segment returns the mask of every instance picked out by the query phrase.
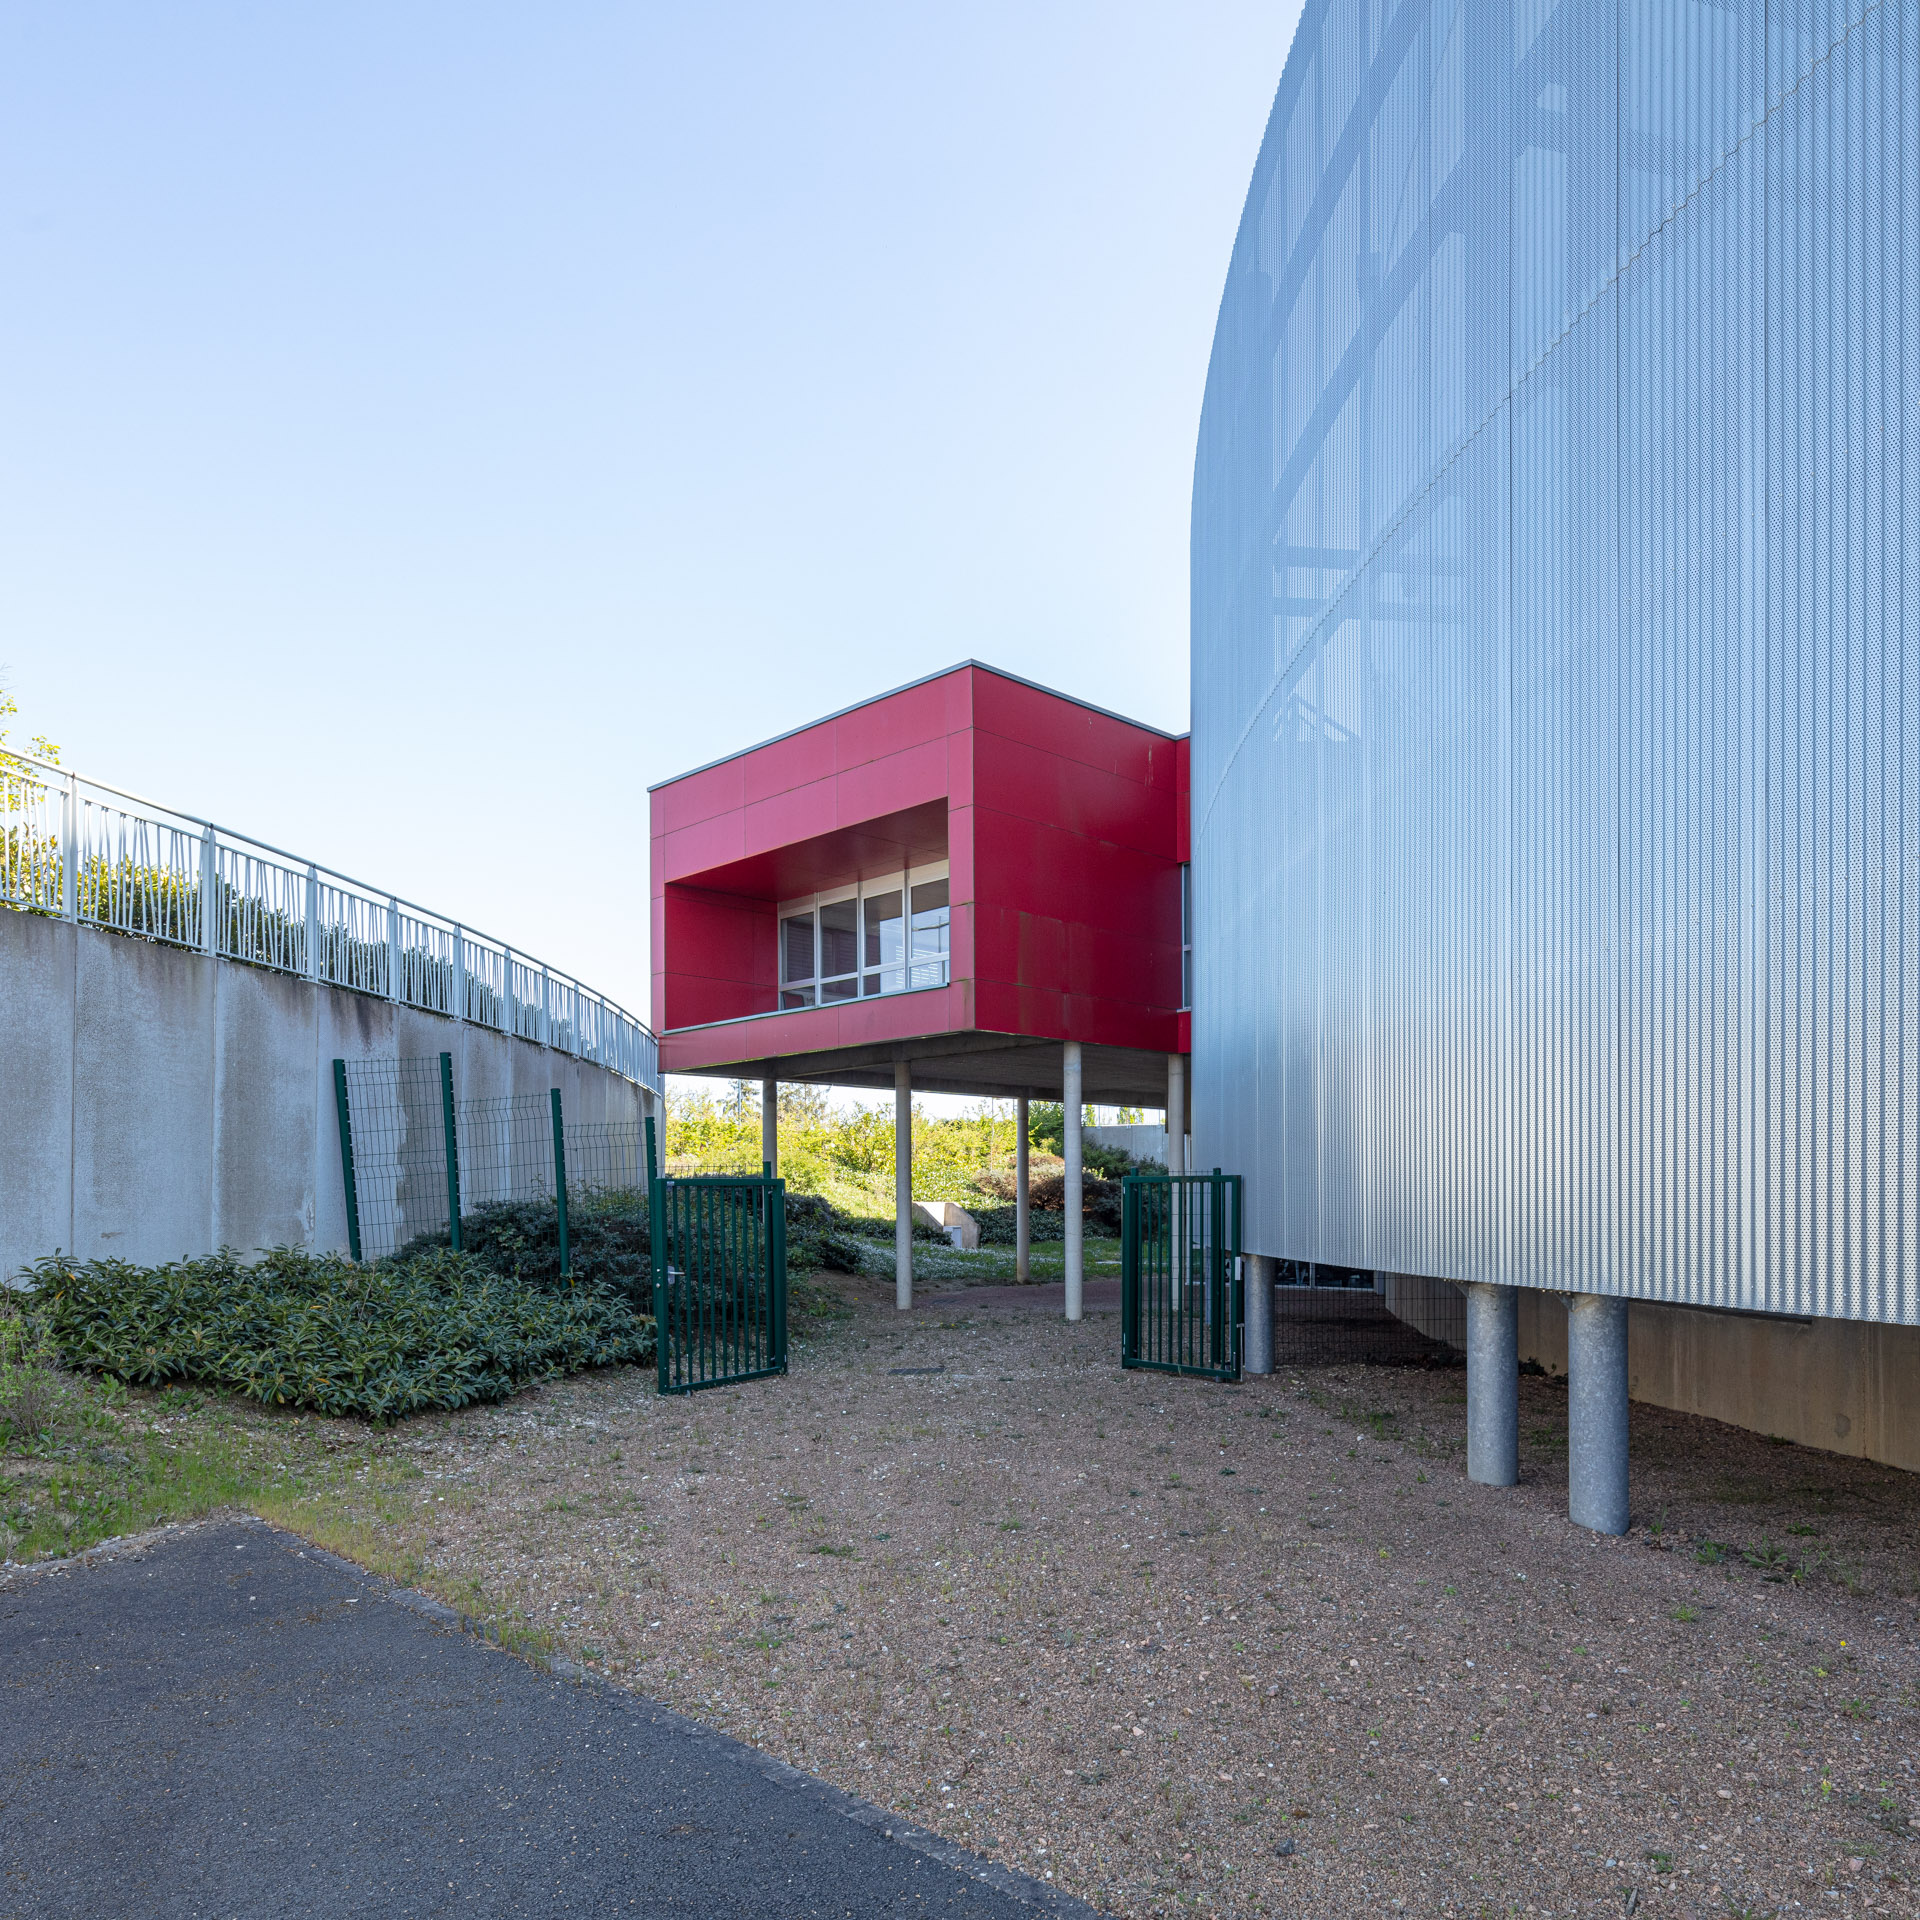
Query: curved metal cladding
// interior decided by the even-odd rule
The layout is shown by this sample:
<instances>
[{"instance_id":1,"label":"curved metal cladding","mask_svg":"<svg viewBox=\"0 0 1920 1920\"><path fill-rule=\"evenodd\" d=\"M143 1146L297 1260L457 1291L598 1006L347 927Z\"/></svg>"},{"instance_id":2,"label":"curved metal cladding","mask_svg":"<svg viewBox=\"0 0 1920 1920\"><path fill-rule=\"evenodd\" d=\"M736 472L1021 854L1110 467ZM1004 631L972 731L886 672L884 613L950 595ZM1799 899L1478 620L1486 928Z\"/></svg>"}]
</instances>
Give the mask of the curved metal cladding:
<instances>
[{"instance_id":1,"label":"curved metal cladding","mask_svg":"<svg viewBox=\"0 0 1920 1920\"><path fill-rule=\"evenodd\" d=\"M1309 0L1278 94L1233 255L1205 396L1193 510L1195 1122L1201 1159L1246 1171L1248 1249L1366 1267L1748 1308L1915 1322L1920 1288L1920 10L1868 0Z\"/></svg>"}]
</instances>

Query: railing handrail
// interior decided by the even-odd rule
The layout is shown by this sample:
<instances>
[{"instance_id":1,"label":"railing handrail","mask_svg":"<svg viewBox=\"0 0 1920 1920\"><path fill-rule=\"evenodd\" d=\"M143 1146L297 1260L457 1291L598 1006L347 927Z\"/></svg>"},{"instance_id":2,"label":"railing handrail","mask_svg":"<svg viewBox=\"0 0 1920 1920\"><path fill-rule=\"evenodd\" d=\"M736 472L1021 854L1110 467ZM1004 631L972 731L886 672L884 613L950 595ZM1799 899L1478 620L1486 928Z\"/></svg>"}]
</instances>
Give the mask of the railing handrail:
<instances>
[{"instance_id":1,"label":"railing handrail","mask_svg":"<svg viewBox=\"0 0 1920 1920\"><path fill-rule=\"evenodd\" d=\"M29 754L0 748L0 782L11 776L44 790L55 789L67 805L81 798L81 789L156 817L151 824L164 830L190 832L209 847L227 846L243 857L267 856L287 876L317 888L319 883L389 914L387 989L383 997L448 1011L410 993L403 959L406 949L398 925L402 910L421 927L452 936L459 976L469 980L466 952L489 953L501 961L500 1012L499 1028L519 1034L517 1015L524 1010L538 1021L536 1032L522 1036L550 1043L554 1025L566 1023L566 1014L554 1011L555 988L632 1029L642 1048L641 1072L607 1061L614 1070L649 1086L658 1081L657 1040L645 1023L603 993L459 919L253 836ZM123 928L175 945L197 945L210 952L320 979L316 955L308 951L298 968L257 953L227 954L206 940L204 936L191 941L149 928ZM112 927L112 921L79 912L76 877L63 873L60 917ZM324 931L311 902L297 939L311 948ZM166 870L182 887L198 887L212 872L204 867L199 874ZM66 823L60 836L63 867L70 849L77 853L74 824ZM516 967L529 975L534 997L519 995L512 976ZM0 887L0 904L20 904L11 887ZM329 980L354 991L377 991L351 981ZM464 1007L452 1016L463 1020L476 1017ZM577 1043L570 1050L584 1057L588 1049ZM229 896L238 891L223 881ZM493 989L483 984L480 999Z\"/></svg>"}]
</instances>

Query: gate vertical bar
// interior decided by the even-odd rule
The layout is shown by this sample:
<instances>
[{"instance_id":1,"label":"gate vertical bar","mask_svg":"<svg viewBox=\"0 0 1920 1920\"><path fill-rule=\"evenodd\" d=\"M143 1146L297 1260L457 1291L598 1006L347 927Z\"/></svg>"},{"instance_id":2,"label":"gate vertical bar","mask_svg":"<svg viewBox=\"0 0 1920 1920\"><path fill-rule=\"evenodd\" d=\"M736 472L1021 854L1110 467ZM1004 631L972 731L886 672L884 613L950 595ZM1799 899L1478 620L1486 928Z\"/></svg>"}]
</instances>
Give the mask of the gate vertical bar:
<instances>
[{"instance_id":1,"label":"gate vertical bar","mask_svg":"<svg viewBox=\"0 0 1920 1920\"><path fill-rule=\"evenodd\" d=\"M450 1245L453 1251L461 1251L460 1197L452 1061L451 1052L442 1051L440 1058Z\"/></svg>"},{"instance_id":2,"label":"gate vertical bar","mask_svg":"<svg viewBox=\"0 0 1920 1920\"><path fill-rule=\"evenodd\" d=\"M787 1362L787 1282L784 1181L774 1181L769 1188L773 1230L769 1255L769 1282L772 1313L773 1353L769 1362L784 1373Z\"/></svg>"},{"instance_id":3,"label":"gate vertical bar","mask_svg":"<svg viewBox=\"0 0 1920 1920\"><path fill-rule=\"evenodd\" d=\"M333 1062L335 1092L350 1253L356 1264L362 1260L361 1234L346 1076L344 1059L336 1058Z\"/></svg>"},{"instance_id":4,"label":"gate vertical bar","mask_svg":"<svg viewBox=\"0 0 1920 1920\"><path fill-rule=\"evenodd\" d=\"M562 1278L571 1279L567 1183L561 1090L553 1087L551 1095L552 1140L557 1217L559 1268Z\"/></svg>"}]
</instances>

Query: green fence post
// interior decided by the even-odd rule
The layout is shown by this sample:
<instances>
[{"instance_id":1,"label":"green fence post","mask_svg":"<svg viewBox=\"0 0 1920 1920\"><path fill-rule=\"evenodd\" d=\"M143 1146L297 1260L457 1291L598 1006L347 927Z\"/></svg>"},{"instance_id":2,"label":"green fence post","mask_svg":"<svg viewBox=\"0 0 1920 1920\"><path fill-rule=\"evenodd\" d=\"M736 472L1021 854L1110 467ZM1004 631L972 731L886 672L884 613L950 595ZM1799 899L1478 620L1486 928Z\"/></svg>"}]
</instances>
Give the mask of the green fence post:
<instances>
[{"instance_id":1,"label":"green fence post","mask_svg":"<svg viewBox=\"0 0 1920 1920\"><path fill-rule=\"evenodd\" d=\"M551 1092L551 1106L555 1186L557 1210L559 1264L561 1277L571 1279L568 1227L568 1203L561 1091L555 1087Z\"/></svg>"},{"instance_id":2,"label":"green fence post","mask_svg":"<svg viewBox=\"0 0 1920 1920\"><path fill-rule=\"evenodd\" d=\"M668 1332L666 1316L667 1273L666 1250L666 1233L655 1143L655 1120L648 1115L643 1124L648 1199L648 1223L652 1272L656 1346L657 1391L664 1393L668 1388Z\"/></svg>"},{"instance_id":3,"label":"green fence post","mask_svg":"<svg viewBox=\"0 0 1920 1920\"><path fill-rule=\"evenodd\" d=\"M351 1258L357 1263L363 1259L346 1076L344 1059L336 1058L333 1062L335 1091L350 1252Z\"/></svg>"},{"instance_id":4,"label":"green fence post","mask_svg":"<svg viewBox=\"0 0 1920 1920\"><path fill-rule=\"evenodd\" d=\"M449 1222L450 1246L456 1252L461 1250L461 1218L452 1060L451 1053L443 1051L440 1056Z\"/></svg>"},{"instance_id":5,"label":"green fence post","mask_svg":"<svg viewBox=\"0 0 1920 1920\"><path fill-rule=\"evenodd\" d=\"M783 1179L772 1181L772 1228L770 1262L771 1311L773 1346L773 1364L783 1374L787 1368L787 1296L785 1183Z\"/></svg>"}]
</instances>

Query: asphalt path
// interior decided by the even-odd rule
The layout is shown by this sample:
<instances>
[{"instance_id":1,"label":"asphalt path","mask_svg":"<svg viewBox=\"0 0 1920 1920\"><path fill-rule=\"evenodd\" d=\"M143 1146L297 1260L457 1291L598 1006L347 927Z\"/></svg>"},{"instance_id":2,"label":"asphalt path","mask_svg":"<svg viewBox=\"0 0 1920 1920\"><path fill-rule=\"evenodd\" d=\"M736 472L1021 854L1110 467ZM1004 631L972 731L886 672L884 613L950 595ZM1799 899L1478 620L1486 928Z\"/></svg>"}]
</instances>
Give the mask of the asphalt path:
<instances>
[{"instance_id":1,"label":"asphalt path","mask_svg":"<svg viewBox=\"0 0 1920 1920\"><path fill-rule=\"evenodd\" d=\"M446 1611L257 1522L181 1528L128 1549L0 1577L0 1916L139 1916L248 1920L282 1916L768 1916L932 1916L942 1920L1024 1920L1092 1911L1045 1886L986 1863L708 1729L603 1683L545 1672L481 1642Z\"/></svg>"}]
</instances>

